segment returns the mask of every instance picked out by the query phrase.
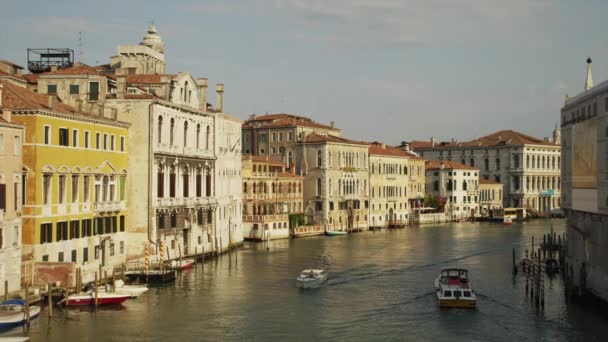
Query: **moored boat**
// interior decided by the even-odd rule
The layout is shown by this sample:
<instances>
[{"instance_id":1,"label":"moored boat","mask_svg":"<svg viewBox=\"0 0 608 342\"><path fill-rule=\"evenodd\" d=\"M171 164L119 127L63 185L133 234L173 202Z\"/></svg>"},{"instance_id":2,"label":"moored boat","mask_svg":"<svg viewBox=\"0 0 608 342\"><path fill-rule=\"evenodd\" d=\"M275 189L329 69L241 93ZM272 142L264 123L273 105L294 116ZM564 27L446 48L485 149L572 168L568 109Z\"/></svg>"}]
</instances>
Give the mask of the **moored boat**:
<instances>
[{"instance_id":1,"label":"moored boat","mask_svg":"<svg viewBox=\"0 0 608 342\"><path fill-rule=\"evenodd\" d=\"M503 225L512 225L513 223L512 219L509 217L504 217L503 221Z\"/></svg>"},{"instance_id":2,"label":"moored boat","mask_svg":"<svg viewBox=\"0 0 608 342\"><path fill-rule=\"evenodd\" d=\"M67 302L67 306L80 306L95 305L95 292L92 291L88 293L82 294L76 294L68 296L68 297L60 302L60 304ZM130 294L118 292L110 293L99 291L97 296L98 304L99 305L120 304L130 298Z\"/></svg>"},{"instance_id":3,"label":"moored boat","mask_svg":"<svg viewBox=\"0 0 608 342\"><path fill-rule=\"evenodd\" d=\"M331 236L345 235L348 233L345 231L333 231L327 230L325 233L326 235Z\"/></svg>"},{"instance_id":4,"label":"moored boat","mask_svg":"<svg viewBox=\"0 0 608 342\"><path fill-rule=\"evenodd\" d=\"M26 304L24 300L9 300L0 304L0 331L6 331L11 329L22 325L26 323L26 310L25 306ZM30 316L30 320L39 316L40 310L40 306L29 306Z\"/></svg>"},{"instance_id":5,"label":"moored boat","mask_svg":"<svg viewBox=\"0 0 608 342\"><path fill-rule=\"evenodd\" d=\"M116 292L122 293L129 294L130 298L136 298L144 293L148 291L148 287L145 285L125 285L123 281L119 279L115 281L116 287ZM105 292L105 287L100 287L99 290L100 293Z\"/></svg>"},{"instance_id":6,"label":"moored boat","mask_svg":"<svg viewBox=\"0 0 608 342\"><path fill-rule=\"evenodd\" d=\"M195 263L195 259L191 258L183 258L185 259L177 260L173 260L167 263L169 264L167 265L175 269L179 269L184 270L192 267Z\"/></svg>"},{"instance_id":7,"label":"moored boat","mask_svg":"<svg viewBox=\"0 0 608 342\"><path fill-rule=\"evenodd\" d=\"M468 276L468 270L461 268L443 268L435 281L435 287L437 291L437 296L440 308L475 308L476 304L476 296L470 284Z\"/></svg>"},{"instance_id":8,"label":"moored boat","mask_svg":"<svg viewBox=\"0 0 608 342\"><path fill-rule=\"evenodd\" d=\"M312 288L321 286L327 279L327 272L323 270L315 269L308 269L302 271L299 275L296 280L296 287L303 288Z\"/></svg>"}]
</instances>

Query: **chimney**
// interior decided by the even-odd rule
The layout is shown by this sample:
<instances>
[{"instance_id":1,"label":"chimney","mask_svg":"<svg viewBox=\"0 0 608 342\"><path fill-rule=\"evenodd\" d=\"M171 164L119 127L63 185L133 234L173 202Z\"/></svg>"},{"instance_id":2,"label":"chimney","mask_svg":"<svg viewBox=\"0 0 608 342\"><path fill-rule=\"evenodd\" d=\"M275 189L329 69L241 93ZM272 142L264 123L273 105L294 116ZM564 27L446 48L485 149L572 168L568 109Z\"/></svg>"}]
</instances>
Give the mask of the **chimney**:
<instances>
[{"instance_id":1,"label":"chimney","mask_svg":"<svg viewBox=\"0 0 608 342\"><path fill-rule=\"evenodd\" d=\"M56 108L57 97L54 95L49 95L48 98L48 105L49 109L53 110L57 109Z\"/></svg>"},{"instance_id":2,"label":"chimney","mask_svg":"<svg viewBox=\"0 0 608 342\"><path fill-rule=\"evenodd\" d=\"M292 175L295 175L296 173L295 163L291 163L290 166L290 170Z\"/></svg>"},{"instance_id":3,"label":"chimney","mask_svg":"<svg viewBox=\"0 0 608 342\"><path fill-rule=\"evenodd\" d=\"M207 96L208 80L205 78L200 78L196 80L197 84L199 100L199 109L205 111L207 110L206 101L207 101L206 96Z\"/></svg>"},{"instance_id":4,"label":"chimney","mask_svg":"<svg viewBox=\"0 0 608 342\"><path fill-rule=\"evenodd\" d=\"M119 99L124 99L127 91L126 70L123 68L119 68L116 73L117 79L117 94L116 98Z\"/></svg>"},{"instance_id":5,"label":"chimney","mask_svg":"<svg viewBox=\"0 0 608 342\"><path fill-rule=\"evenodd\" d=\"M434 137L431 137L431 147L435 147L436 141Z\"/></svg>"},{"instance_id":6,"label":"chimney","mask_svg":"<svg viewBox=\"0 0 608 342\"><path fill-rule=\"evenodd\" d=\"M249 116L249 120L251 121L254 121L256 118L256 114L252 114Z\"/></svg>"},{"instance_id":7,"label":"chimney","mask_svg":"<svg viewBox=\"0 0 608 342\"><path fill-rule=\"evenodd\" d=\"M330 123L331 128L335 128L335 123L336 122L332 121Z\"/></svg>"},{"instance_id":8,"label":"chimney","mask_svg":"<svg viewBox=\"0 0 608 342\"><path fill-rule=\"evenodd\" d=\"M410 149L410 145L409 143L405 143L404 145L405 147L405 151L408 151L409 153Z\"/></svg>"},{"instance_id":9,"label":"chimney","mask_svg":"<svg viewBox=\"0 0 608 342\"><path fill-rule=\"evenodd\" d=\"M52 64L50 67L50 71L53 72L58 70L58 66L56 64Z\"/></svg>"},{"instance_id":10,"label":"chimney","mask_svg":"<svg viewBox=\"0 0 608 342\"><path fill-rule=\"evenodd\" d=\"M216 85L217 100L217 104L216 104L218 112L223 112L223 98L224 88L224 84L219 83L219 84Z\"/></svg>"},{"instance_id":11,"label":"chimney","mask_svg":"<svg viewBox=\"0 0 608 342\"><path fill-rule=\"evenodd\" d=\"M386 149L386 144L382 143L381 142L380 146L382 149Z\"/></svg>"}]
</instances>

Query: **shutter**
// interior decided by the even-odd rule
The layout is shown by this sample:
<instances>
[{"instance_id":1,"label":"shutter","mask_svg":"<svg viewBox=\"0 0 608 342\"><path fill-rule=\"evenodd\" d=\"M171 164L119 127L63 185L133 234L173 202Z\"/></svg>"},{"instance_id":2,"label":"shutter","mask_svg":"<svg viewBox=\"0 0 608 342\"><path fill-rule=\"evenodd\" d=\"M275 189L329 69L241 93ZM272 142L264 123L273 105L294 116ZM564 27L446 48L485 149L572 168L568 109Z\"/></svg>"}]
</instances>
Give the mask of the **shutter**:
<instances>
[{"instance_id":1,"label":"shutter","mask_svg":"<svg viewBox=\"0 0 608 342\"><path fill-rule=\"evenodd\" d=\"M6 184L0 184L0 209L6 210Z\"/></svg>"}]
</instances>

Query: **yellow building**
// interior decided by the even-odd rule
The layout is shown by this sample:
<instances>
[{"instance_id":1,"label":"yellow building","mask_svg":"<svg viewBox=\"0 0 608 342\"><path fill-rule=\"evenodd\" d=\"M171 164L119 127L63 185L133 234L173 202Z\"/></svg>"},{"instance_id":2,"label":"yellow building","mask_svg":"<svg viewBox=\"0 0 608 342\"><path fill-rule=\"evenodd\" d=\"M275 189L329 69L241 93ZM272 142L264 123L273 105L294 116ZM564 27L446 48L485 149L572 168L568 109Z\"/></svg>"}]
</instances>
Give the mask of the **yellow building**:
<instances>
[{"instance_id":1,"label":"yellow building","mask_svg":"<svg viewBox=\"0 0 608 342\"><path fill-rule=\"evenodd\" d=\"M13 121L25 125L25 142L23 146L23 157L25 200L23 211L23 260L25 264L32 262L56 262L73 263L82 268L85 281L91 278L100 265L108 268L126 261L125 238L125 228L128 224L126 208L127 194L125 190L127 179L127 135L128 124L93 114L79 112L58 100L56 96L39 94L4 81L3 107L12 110Z\"/></svg>"}]
</instances>

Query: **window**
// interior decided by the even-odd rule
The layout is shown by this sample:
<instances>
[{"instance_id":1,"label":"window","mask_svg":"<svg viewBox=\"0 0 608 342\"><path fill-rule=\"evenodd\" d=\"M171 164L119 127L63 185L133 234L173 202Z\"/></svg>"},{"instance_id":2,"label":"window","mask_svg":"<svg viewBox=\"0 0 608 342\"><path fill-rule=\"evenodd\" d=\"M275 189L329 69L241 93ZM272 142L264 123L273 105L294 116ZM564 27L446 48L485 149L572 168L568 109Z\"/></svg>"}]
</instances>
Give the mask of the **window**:
<instances>
[{"instance_id":1,"label":"window","mask_svg":"<svg viewBox=\"0 0 608 342\"><path fill-rule=\"evenodd\" d=\"M108 136L109 135L105 134L103 136L103 149L106 150L107 150L108 144L107 145L108 140Z\"/></svg>"},{"instance_id":2,"label":"window","mask_svg":"<svg viewBox=\"0 0 608 342\"><path fill-rule=\"evenodd\" d=\"M72 203L77 203L78 201L78 175L72 175L71 180L72 178Z\"/></svg>"},{"instance_id":3,"label":"window","mask_svg":"<svg viewBox=\"0 0 608 342\"><path fill-rule=\"evenodd\" d=\"M96 149L100 149L101 135L101 133L96 133Z\"/></svg>"},{"instance_id":4,"label":"window","mask_svg":"<svg viewBox=\"0 0 608 342\"><path fill-rule=\"evenodd\" d=\"M125 231L125 217L126 216L122 215L119 217L120 227L120 231L123 232ZM122 252L121 253L122 255Z\"/></svg>"},{"instance_id":5,"label":"window","mask_svg":"<svg viewBox=\"0 0 608 342\"><path fill-rule=\"evenodd\" d=\"M210 139L211 133L210 126L207 126L206 128L205 149L208 150L210 149Z\"/></svg>"},{"instance_id":6,"label":"window","mask_svg":"<svg viewBox=\"0 0 608 342\"><path fill-rule=\"evenodd\" d=\"M322 179L318 178L316 184L317 182L316 187L316 196L321 196L322 184L321 180Z\"/></svg>"},{"instance_id":7,"label":"window","mask_svg":"<svg viewBox=\"0 0 608 342\"><path fill-rule=\"evenodd\" d=\"M73 130L72 133L72 146L74 147L78 147L78 130Z\"/></svg>"},{"instance_id":8,"label":"window","mask_svg":"<svg viewBox=\"0 0 608 342\"><path fill-rule=\"evenodd\" d=\"M272 133L272 140L273 142L277 141L277 133Z\"/></svg>"},{"instance_id":9,"label":"window","mask_svg":"<svg viewBox=\"0 0 608 342\"><path fill-rule=\"evenodd\" d=\"M169 197L173 198L175 197L176 189L176 176L174 172L171 172L169 176L170 186L169 193Z\"/></svg>"},{"instance_id":10,"label":"window","mask_svg":"<svg viewBox=\"0 0 608 342\"><path fill-rule=\"evenodd\" d=\"M13 226L13 246L17 246L19 245L21 240L20 241L19 230L19 226L15 225L17 226Z\"/></svg>"},{"instance_id":11,"label":"window","mask_svg":"<svg viewBox=\"0 0 608 342\"><path fill-rule=\"evenodd\" d=\"M99 82L89 82L89 101L97 101L99 98Z\"/></svg>"},{"instance_id":12,"label":"window","mask_svg":"<svg viewBox=\"0 0 608 342\"><path fill-rule=\"evenodd\" d=\"M56 241L68 240L69 239L68 234L68 224L67 220L62 222L57 222L56 237Z\"/></svg>"},{"instance_id":13,"label":"window","mask_svg":"<svg viewBox=\"0 0 608 342\"><path fill-rule=\"evenodd\" d=\"M174 136L175 122L174 118L171 118L170 123L170 143L169 141L170 146L173 146L174 142Z\"/></svg>"},{"instance_id":14,"label":"window","mask_svg":"<svg viewBox=\"0 0 608 342\"><path fill-rule=\"evenodd\" d=\"M75 84L71 84L70 86L69 84L69 94L79 94L79 85Z\"/></svg>"},{"instance_id":15,"label":"window","mask_svg":"<svg viewBox=\"0 0 608 342\"><path fill-rule=\"evenodd\" d=\"M158 122L157 143L160 144L161 144L162 140L162 131L163 117L161 116L158 117Z\"/></svg>"},{"instance_id":16,"label":"window","mask_svg":"<svg viewBox=\"0 0 608 342\"><path fill-rule=\"evenodd\" d=\"M59 252L58 255L58 262L64 262L64 252Z\"/></svg>"},{"instance_id":17,"label":"window","mask_svg":"<svg viewBox=\"0 0 608 342\"><path fill-rule=\"evenodd\" d=\"M72 221L70 221L70 239L76 239L80 238L80 221L76 220Z\"/></svg>"},{"instance_id":18,"label":"window","mask_svg":"<svg viewBox=\"0 0 608 342\"><path fill-rule=\"evenodd\" d=\"M115 150L115 135L111 135L110 146L110 150L113 151Z\"/></svg>"},{"instance_id":19,"label":"window","mask_svg":"<svg viewBox=\"0 0 608 342\"><path fill-rule=\"evenodd\" d=\"M90 181L90 176L86 175L83 178L83 202L85 202L85 203L89 202Z\"/></svg>"},{"instance_id":20,"label":"window","mask_svg":"<svg viewBox=\"0 0 608 342\"><path fill-rule=\"evenodd\" d=\"M323 151L319 150L317 152L317 167L321 167L322 165L322 152Z\"/></svg>"},{"instance_id":21,"label":"window","mask_svg":"<svg viewBox=\"0 0 608 342\"><path fill-rule=\"evenodd\" d=\"M59 131L59 145L64 146L69 146L69 130L66 128L60 128Z\"/></svg>"},{"instance_id":22,"label":"window","mask_svg":"<svg viewBox=\"0 0 608 342\"><path fill-rule=\"evenodd\" d=\"M51 187L52 175L50 174L44 174L43 177L43 204L46 205L50 204L51 200L51 196L50 191L51 193Z\"/></svg>"},{"instance_id":23,"label":"window","mask_svg":"<svg viewBox=\"0 0 608 342\"><path fill-rule=\"evenodd\" d=\"M196 137L196 148L199 149L200 147L200 134L201 128L200 124L197 124Z\"/></svg>"},{"instance_id":24,"label":"window","mask_svg":"<svg viewBox=\"0 0 608 342\"><path fill-rule=\"evenodd\" d=\"M44 126L44 144L51 144L51 127L49 126Z\"/></svg>"},{"instance_id":25,"label":"window","mask_svg":"<svg viewBox=\"0 0 608 342\"><path fill-rule=\"evenodd\" d=\"M87 263L88 261L89 256L88 251L88 247L84 247L86 248L83 248L83 264Z\"/></svg>"},{"instance_id":26,"label":"window","mask_svg":"<svg viewBox=\"0 0 608 342\"><path fill-rule=\"evenodd\" d=\"M40 225L40 244L49 243L53 241L52 236L52 223L45 223Z\"/></svg>"},{"instance_id":27,"label":"window","mask_svg":"<svg viewBox=\"0 0 608 342\"><path fill-rule=\"evenodd\" d=\"M6 210L6 184L0 184L0 209Z\"/></svg>"},{"instance_id":28,"label":"window","mask_svg":"<svg viewBox=\"0 0 608 342\"><path fill-rule=\"evenodd\" d=\"M57 85L55 84L51 84L47 85L47 93L49 94L56 95L57 93Z\"/></svg>"},{"instance_id":29,"label":"window","mask_svg":"<svg viewBox=\"0 0 608 342\"><path fill-rule=\"evenodd\" d=\"M125 138L126 137L122 136L120 138L120 151L123 152L125 151Z\"/></svg>"},{"instance_id":30,"label":"window","mask_svg":"<svg viewBox=\"0 0 608 342\"><path fill-rule=\"evenodd\" d=\"M288 132L288 140L291 141L293 140L293 132ZM608 104L608 100L607 98L607 102Z\"/></svg>"},{"instance_id":31,"label":"window","mask_svg":"<svg viewBox=\"0 0 608 342\"><path fill-rule=\"evenodd\" d=\"M445 290L444 293L444 297L451 297L452 295L452 291L448 290Z\"/></svg>"},{"instance_id":32,"label":"window","mask_svg":"<svg viewBox=\"0 0 608 342\"><path fill-rule=\"evenodd\" d=\"M183 135L183 147L187 147L188 129L188 122L186 121L184 122Z\"/></svg>"},{"instance_id":33,"label":"window","mask_svg":"<svg viewBox=\"0 0 608 342\"><path fill-rule=\"evenodd\" d=\"M90 144L90 133L89 131L85 131L84 134L84 146L85 148L89 148Z\"/></svg>"},{"instance_id":34,"label":"window","mask_svg":"<svg viewBox=\"0 0 608 342\"><path fill-rule=\"evenodd\" d=\"M58 182L58 190L59 204L64 204L65 200L66 177L65 175L59 175Z\"/></svg>"}]
</instances>

